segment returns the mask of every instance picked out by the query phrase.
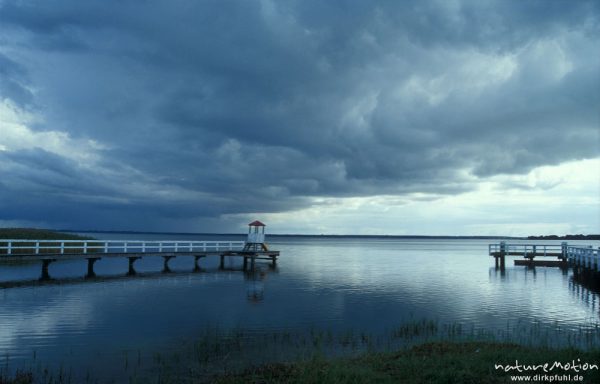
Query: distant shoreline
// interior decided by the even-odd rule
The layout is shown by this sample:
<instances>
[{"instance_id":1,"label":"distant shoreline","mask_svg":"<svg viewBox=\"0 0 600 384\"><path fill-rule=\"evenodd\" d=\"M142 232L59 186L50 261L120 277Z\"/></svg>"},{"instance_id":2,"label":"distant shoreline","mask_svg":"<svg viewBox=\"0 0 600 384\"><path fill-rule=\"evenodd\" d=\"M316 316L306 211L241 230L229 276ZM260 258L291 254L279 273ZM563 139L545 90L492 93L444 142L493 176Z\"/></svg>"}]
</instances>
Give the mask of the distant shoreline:
<instances>
[{"instance_id":1,"label":"distant shoreline","mask_svg":"<svg viewBox=\"0 0 600 384\"><path fill-rule=\"evenodd\" d=\"M346 235L324 234L267 234L272 238L306 238L329 239L438 239L442 240L463 239L470 240L526 240L600 240L600 234L596 234L584 235L580 234L574 235L547 235L520 237L512 236L476 236L472 235L458 236L412 235ZM24 235L34 236L40 239L57 239L61 238L66 239L92 239L71 234L76 233L130 234L139 235L163 235L202 236L245 236L245 233L203 233L181 232L129 231L89 230L65 229L52 230L48 229L20 228L0 228L0 238L24 238Z\"/></svg>"},{"instance_id":2,"label":"distant shoreline","mask_svg":"<svg viewBox=\"0 0 600 384\"><path fill-rule=\"evenodd\" d=\"M494 236L445 236L423 235L346 235L324 234L275 234L267 233L268 237L286 237L309 238L356 238L409 239L516 239L526 239L526 237ZM137 234L162 235L180 235L191 236L195 235L206 236L245 236L247 233L203 233L181 232L163 232L141 231L119 231L97 230L78 230L62 229L57 232L80 233L94 233Z\"/></svg>"},{"instance_id":3,"label":"distant shoreline","mask_svg":"<svg viewBox=\"0 0 600 384\"><path fill-rule=\"evenodd\" d=\"M494 236L472 235L458 235L454 236L448 235L347 235L325 234L274 234L268 233L269 237L325 238L362 238L385 239L477 239L536 240L600 240L600 234L580 235L582 234L572 235L563 235L559 236L555 235L525 236ZM204 233L182 232L165 232L143 231L120 231L98 230L78 230L62 229L58 232L81 233L118 233L122 234L181 235L190 236L194 235L207 236L245 236L245 233Z\"/></svg>"},{"instance_id":4,"label":"distant shoreline","mask_svg":"<svg viewBox=\"0 0 600 384\"><path fill-rule=\"evenodd\" d=\"M93 238L76 235L70 233L66 233L62 231L44 229L30 228L0 228L0 239L12 239L16 240L18 239L27 240L31 239L40 240L93 240Z\"/></svg>"}]
</instances>

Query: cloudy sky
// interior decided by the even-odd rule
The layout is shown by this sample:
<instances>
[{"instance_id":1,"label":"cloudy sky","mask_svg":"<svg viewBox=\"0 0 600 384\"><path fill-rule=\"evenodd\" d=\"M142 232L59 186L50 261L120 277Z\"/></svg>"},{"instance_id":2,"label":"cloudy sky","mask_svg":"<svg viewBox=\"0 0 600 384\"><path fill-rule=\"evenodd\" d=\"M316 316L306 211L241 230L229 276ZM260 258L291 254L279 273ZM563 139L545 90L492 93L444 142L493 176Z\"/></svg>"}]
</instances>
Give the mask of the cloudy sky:
<instances>
[{"instance_id":1,"label":"cloudy sky","mask_svg":"<svg viewBox=\"0 0 600 384\"><path fill-rule=\"evenodd\" d=\"M196 0L0 0L0 226L31 226L53 228L203 232L239 232L255 217L266 222L271 233L502 235L600 233L600 1L413 1Z\"/></svg>"}]
</instances>

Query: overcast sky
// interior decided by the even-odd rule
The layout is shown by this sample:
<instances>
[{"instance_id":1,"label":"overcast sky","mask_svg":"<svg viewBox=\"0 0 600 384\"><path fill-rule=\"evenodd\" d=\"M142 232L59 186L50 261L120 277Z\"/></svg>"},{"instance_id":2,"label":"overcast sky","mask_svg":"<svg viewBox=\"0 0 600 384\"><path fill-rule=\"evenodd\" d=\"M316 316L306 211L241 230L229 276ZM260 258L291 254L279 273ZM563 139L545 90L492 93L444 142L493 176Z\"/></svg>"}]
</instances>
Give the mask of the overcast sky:
<instances>
[{"instance_id":1,"label":"overcast sky","mask_svg":"<svg viewBox=\"0 0 600 384\"><path fill-rule=\"evenodd\" d=\"M241 0L237 1L155 0L0 0L0 226L29 226L53 228L203 232L240 232L251 219L262 219L271 233L502 235L600 233L600 1L373 1Z\"/></svg>"}]
</instances>

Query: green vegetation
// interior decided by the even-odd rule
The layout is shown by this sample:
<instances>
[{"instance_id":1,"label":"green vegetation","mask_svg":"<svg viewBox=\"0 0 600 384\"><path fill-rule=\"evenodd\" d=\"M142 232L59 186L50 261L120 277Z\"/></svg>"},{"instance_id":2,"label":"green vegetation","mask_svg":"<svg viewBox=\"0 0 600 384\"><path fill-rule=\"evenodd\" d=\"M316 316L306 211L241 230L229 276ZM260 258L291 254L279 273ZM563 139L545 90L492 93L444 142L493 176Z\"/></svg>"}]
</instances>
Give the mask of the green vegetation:
<instances>
[{"instance_id":1,"label":"green vegetation","mask_svg":"<svg viewBox=\"0 0 600 384\"><path fill-rule=\"evenodd\" d=\"M535 375L560 376L564 375L579 376L587 383L600 382L600 371L593 365L600 365L600 350L582 351L570 348L556 350L538 347L528 347L505 343L479 342L430 342L391 352L368 352L354 357L332 358L328 359L319 354L295 362L271 363L248 368L240 372L205 375L197 375L191 367L177 375L161 370L151 377L129 377L129 383L148 383L169 384L182 383L197 384L210 382L219 384L274 383L418 383L511 383L511 376L530 376L532 382ZM51 384L79 382L64 372L51 376L47 370L37 380L32 373L20 371L12 378L0 375L0 384L29 384L40 383ZM85 383L100 382L87 377ZM130 360L126 357L126 367L132 360L141 359L139 357ZM517 372L517 364L521 366L522 372ZM547 363L546 372L542 366ZM553 367L556 362L562 365ZM526 366L534 369L526 370Z\"/></svg>"},{"instance_id":2,"label":"green vegetation","mask_svg":"<svg viewBox=\"0 0 600 384\"><path fill-rule=\"evenodd\" d=\"M4 375L0 375L0 384L34 384L32 372L28 372L18 371L14 376L13 378L9 378L9 377Z\"/></svg>"},{"instance_id":3,"label":"green vegetation","mask_svg":"<svg viewBox=\"0 0 600 384\"><path fill-rule=\"evenodd\" d=\"M535 364L578 361L590 364L600 364L600 333L597 325L582 326L577 330L563 328L556 324L507 322L506 328L493 330L480 329L460 323L447 323L426 319L403 322L383 334L375 335L350 329L337 331L312 329L306 330L278 330L261 332L240 328L222 330L217 327L209 327L199 333L195 339L185 340L168 351L125 351L120 364L112 373L132 384L215 383L257 383L284 382L288 383L402 382L406 383L505 382L509 380L507 373L495 369L494 364ZM104 383L92 372L83 377L65 364L49 368L34 358L20 375L20 380L5 373L10 371L7 357L5 366L0 365L0 384L31 383L53 384L58 383ZM598 379L598 372L593 371L582 374L588 383Z\"/></svg>"},{"instance_id":4,"label":"green vegetation","mask_svg":"<svg viewBox=\"0 0 600 384\"><path fill-rule=\"evenodd\" d=\"M216 377L214 382L222 384L251 383L481 383L503 383L510 382L510 376L520 373L513 371L505 372L500 368L495 370L495 364L516 366L516 360L522 365L531 365L535 366L546 363L551 365L555 362L566 363L578 362L592 364L600 364L600 351L591 351L583 352L573 349L554 350L539 348L526 347L510 344L472 342L460 343L437 342L419 345L403 351L383 353L368 353L355 358L341 358L329 360L318 358L307 361L288 364L273 364L249 369L240 374L225 375ZM545 374L541 368L535 372L525 372L526 377L541 374L553 375L576 374L573 370L563 370L557 368ZM600 375L597 369L578 372L586 382L599 382Z\"/></svg>"},{"instance_id":5,"label":"green vegetation","mask_svg":"<svg viewBox=\"0 0 600 384\"><path fill-rule=\"evenodd\" d=\"M94 238L80 236L66 233L43 229L25 228L0 228L0 239L21 239L26 240L30 239L41 240L89 240Z\"/></svg>"}]
</instances>

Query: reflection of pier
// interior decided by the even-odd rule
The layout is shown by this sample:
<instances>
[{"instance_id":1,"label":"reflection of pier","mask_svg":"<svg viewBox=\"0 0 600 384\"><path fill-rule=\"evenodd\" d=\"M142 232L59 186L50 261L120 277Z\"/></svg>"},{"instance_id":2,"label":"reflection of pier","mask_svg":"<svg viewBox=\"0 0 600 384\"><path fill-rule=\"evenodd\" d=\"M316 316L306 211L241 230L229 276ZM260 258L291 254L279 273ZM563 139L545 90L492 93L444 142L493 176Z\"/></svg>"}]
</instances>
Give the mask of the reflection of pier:
<instances>
[{"instance_id":1,"label":"reflection of pier","mask_svg":"<svg viewBox=\"0 0 600 384\"><path fill-rule=\"evenodd\" d=\"M599 311L600 303L600 286L597 280L582 279L580 275L578 276L573 275L569 281L569 288L572 293L576 298L580 300L586 304L594 311ZM598 314L600 315L600 311Z\"/></svg>"},{"instance_id":2,"label":"reflection of pier","mask_svg":"<svg viewBox=\"0 0 600 384\"><path fill-rule=\"evenodd\" d=\"M215 270L208 271L203 269L189 271L184 271L168 272L163 271L151 272L141 272L134 275L125 274L121 275L117 275L74 277L8 281L0 282L0 289L31 287L56 286L58 285L63 286L80 284L99 283L107 283L117 281L123 281L152 279L157 280L197 275L212 276L216 277L225 275L238 274L242 270L238 268L228 268ZM267 274L277 270L270 265L267 270L258 266L255 271L248 270L244 272L244 279L246 282L246 295L249 300L254 301L259 301L254 298L258 297L262 300L264 293L264 286L262 282ZM260 286L253 282L260 281Z\"/></svg>"},{"instance_id":3,"label":"reflection of pier","mask_svg":"<svg viewBox=\"0 0 600 384\"><path fill-rule=\"evenodd\" d=\"M256 270L245 271L246 289L246 295L248 300L255 303L260 302L264 300L264 281L267 275L267 271L261 268L257 268Z\"/></svg>"},{"instance_id":4,"label":"reflection of pier","mask_svg":"<svg viewBox=\"0 0 600 384\"><path fill-rule=\"evenodd\" d=\"M569 284L572 291L577 293L581 290L582 293L585 292L588 294L593 293L599 296L600 292L600 281L596 279L592 279L586 278L580 274L573 274L570 280Z\"/></svg>"},{"instance_id":5,"label":"reflection of pier","mask_svg":"<svg viewBox=\"0 0 600 384\"><path fill-rule=\"evenodd\" d=\"M95 278L94 266L97 261L105 258L126 257L129 262L128 275L136 275L135 262L145 256L160 256L164 259L163 272L170 272L169 261L176 257L194 257L194 271L200 271L199 260L209 256L220 256L220 267L224 267L225 258L243 258L243 270L253 270L257 260L268 260L275 266L280 251L256 250L244 250L245 242L241 241L167 241L95 240L0 240L0 263L42 262L41 280L46 280L50 279L48 268L52 262L64 260L83 259L87 260L87 278Z\"/></svg>"}]
</instances>

